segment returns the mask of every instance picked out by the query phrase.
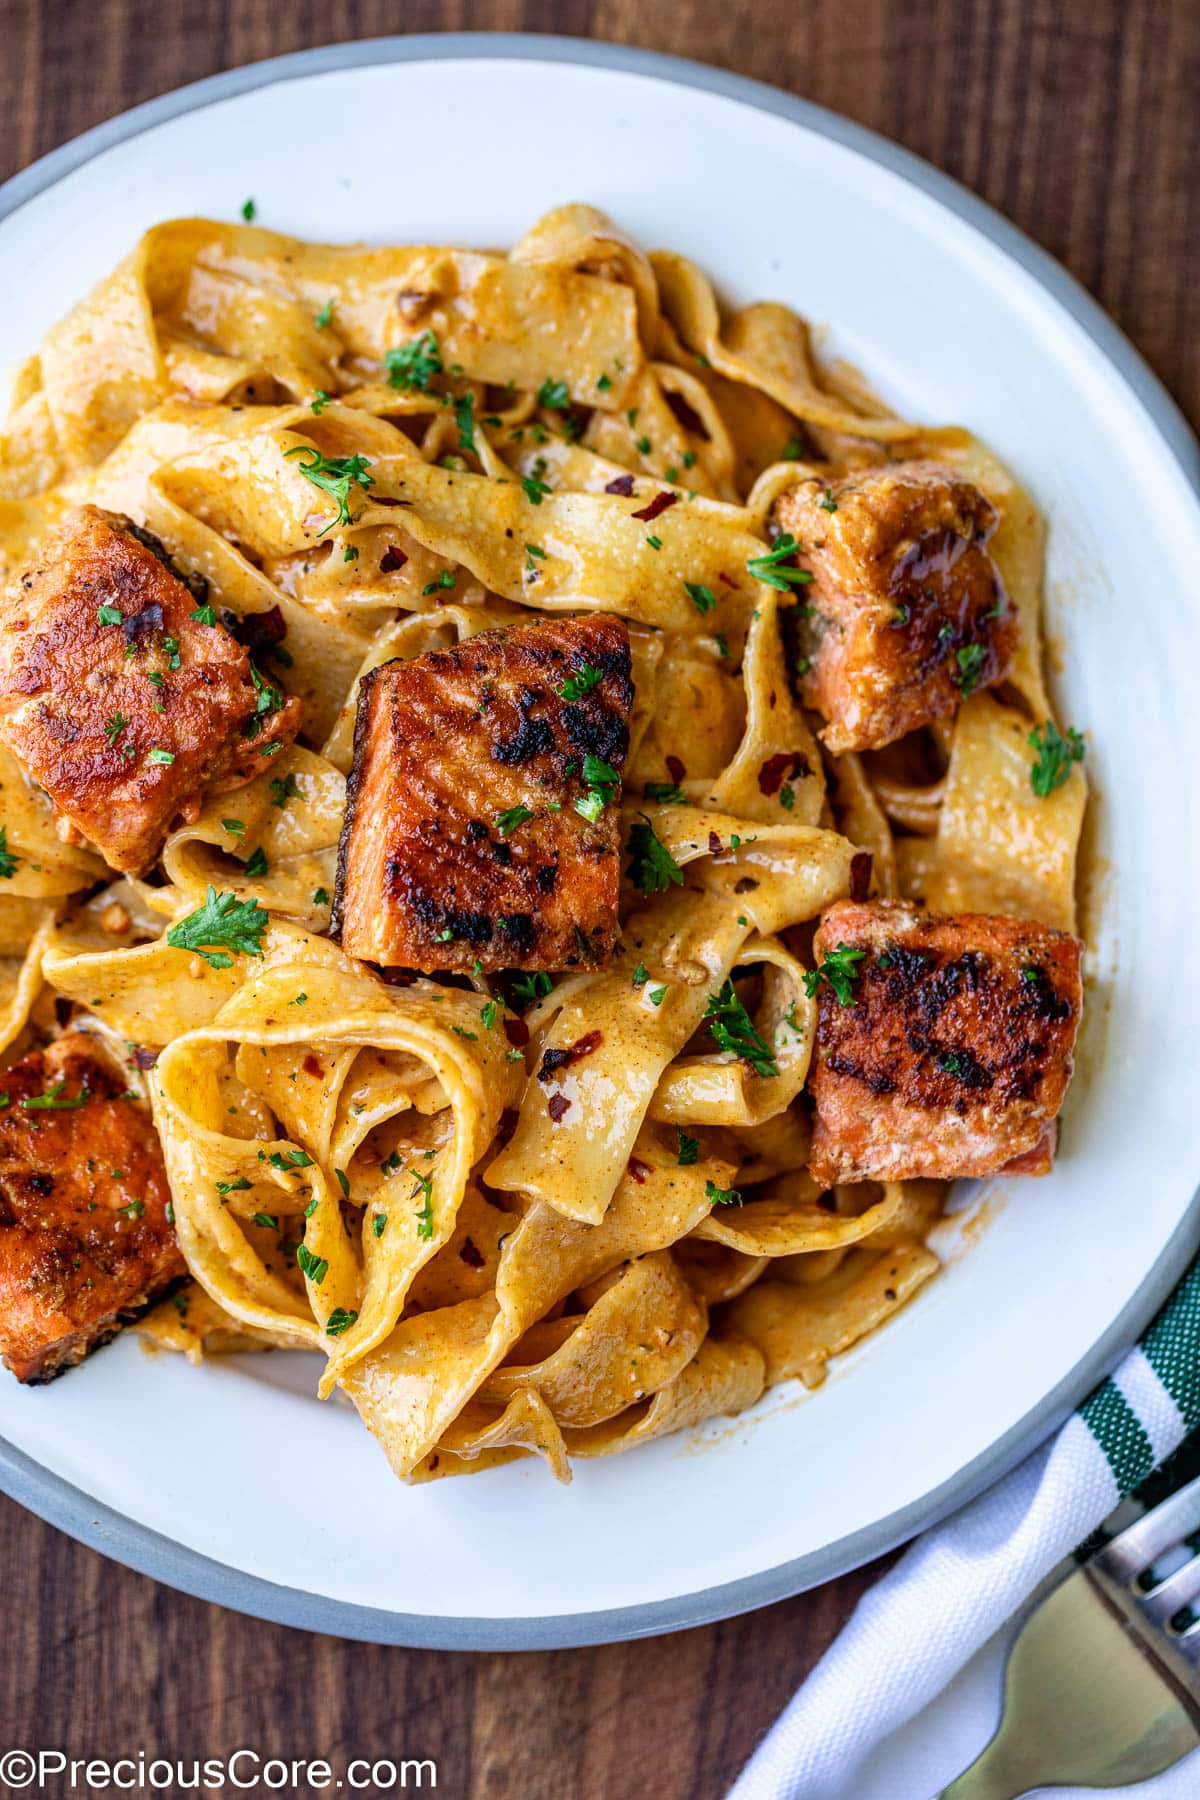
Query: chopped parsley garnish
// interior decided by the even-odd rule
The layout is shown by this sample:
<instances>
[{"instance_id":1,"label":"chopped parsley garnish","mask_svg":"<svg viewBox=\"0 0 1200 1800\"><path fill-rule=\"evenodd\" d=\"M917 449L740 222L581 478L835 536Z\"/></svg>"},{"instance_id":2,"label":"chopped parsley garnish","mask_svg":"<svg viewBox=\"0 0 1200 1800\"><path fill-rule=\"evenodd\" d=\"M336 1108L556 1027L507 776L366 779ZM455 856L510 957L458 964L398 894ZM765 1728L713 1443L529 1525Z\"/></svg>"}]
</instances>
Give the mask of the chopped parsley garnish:
<instances>
[{"instance_id":1,"label":"chopped parsley garnish","mask_svg":"<svg viewBox=\"0 0 1200 1800\"><path fill-rule=\"evenodd\" d=\"M780 804L788 811L793 810L795 799L794 789L790 783L785 783L780 787L779 798Z\"/></svg>"},{"instance_id":2,"label":"chopped parsley garnish","mask_svg":"<svg viewBox=\"0 0 1200 1800\"><path fill-rule=\"evenodd\" d=\"M655 535L651 534L646 537L646 543L653 549L657 551L661 550L662 546L662 540Z\"/></svg>"},{"instance_id":3,"label":"chopped parsley garnish","mask_svg":"<svg viewBox=\"0 0 1200 1800\"><path fill-rule=\"evenodd\" d=\"M760 556L749 559L746 566L749 572L754 578L779 591L786 592L792 587L809 584L814 579L810 571L797 567L792 560L799 550L796 539L790 534L783 534L776 541L772 550Z\"/></svg>"},{"instance_id":4,"label":"chopped parsley garnish","mask_svg":"<svg viewBox=\"0 0 1200 1800\"><path fill-rule=\"evenodd\" d=\"M376 1212L372 1216L372 1225L374 1234L377 1239L381 1238L388 1223L388 1214Z\"/></svg>"},{"instance_id":5,"label":"chopped parsley garnish","mask_svg":"<svg viewBox=\"0 0 1200 1800\"><path fill-rule=\"evenodd\" d=\"M63 1078L39 1095L24 1098L20 1103L23 1108L29 1110L70 1110L80 1108L86 1104L90 1096L86 1090L75 1097L68 1099L62 1098L67 1079Z\"/></svg>"},{"instance_id":6,"label":"chopped parsley garnish","mask_svg":"<svg viewBox=\"0 0 1200 1800\"><path fill-rule=\"evenodd\" d=\"M245 875L252 878L266 875L268 871L268 860L260 845L252 854L243 866Z\"/></svg>"},{"instance_id":7,"label":"chopped parsley garnish","mask_svg":"<svg viewBox=\"0 0 1200 1800\"><path fill-rule=\"evenodd\" d=\"M7 843L6 827L0 827L0 879L11 879L15 874L21 859L8 851Z\"/></svg>"},{"instance_id":8,"label":"chopped parsley garnish","mask_svg":"<svg viewBox=\"0 0 1200 1800\"><path fill-rule=\"evenodd\" d=\"M522 804L518 804L498 814L496 821L496 826L502 836L510 835L519 825L535 816L533 811Z\"/></svg>"},{"instance_id":9,"label":"chopped parsley garnish","mask_svg":"<svg viewBox=\"0 0 1200 1800\"><path fill-rule=\"evenodd\" d=\"M110 746L115 746L117 739L129 723L128 719L118 711L105 725L104 732Z\"/></svg>"},{"instance_id":10,"label":"chopped parsley garnish","mask_svg":"<svg viewBox=\"0 0 1200 1800\"><path fill-rule=\"evenodd\" d=\"M647 996L654 1007L660 1007L669 990L669 986L665 985L648 991Z\"/></svg>"},{"instance_id":11,"label":"chopped parsley garnish","mask_svg":"<svg viewBox=\"0 0 1200 1800\"><path fill-rule=\"evenodd\" d=\"M279 1226L277 1217L264 1211L257 1211L252 1216L253 1223L262 1227L279 1231Z\"/></svg>"},{"instance_id":12,"label":"chopped parsley garnish","mask_svg":"<svg viewBox=\"0 0 1200 1800\"><path fill-rule=\"evenodd\" d=\"M552 491L551 486L535 475L523 477L521 484L527 500L534 505L541 505L544 496Z\"/></svg>"},{"instance_id":13,"label":"chopped parsley garnish","mask_svg":"<svg viewBox=\"0 0 1200 1800\"><path fill-rule=\"evenodd\" d=\"M987 656L986 646L978 643L971 643L959 647L956 652L956 658L958 673L954 678L964 698L968 697L977 685L982 675Z\"/></svg>"},{"instance_id":14,"label":"chopped parsley garnish","mask_svg":"<svg viewBox=\"0 0 1200 1800\"><path fill-rule=\"evenodd\" d=\"M123 623L123 614L119 608L108 605L100 605L97 610L98 622L103 626L115 626Z\"/></svg>"},{"instance_id":15,"label":"chopped parsley garnish","mask_svg":"<svg viewBox=\"0 0 1200 1800\"><path fill-rule=\"evenodd\" d=\"M290 1173L296 1169L312 1166L312 1159L304 1150L296 1149L285 1152L272 1152L268 1159L271 1166L281 1171Z\"/></svg>"},{"instance_id":16,"label":"chopped parsley garnish","mask_svg":"<svg viewBox=\"0 0 1200 1800\"><path fill-rule=\"evenodd\" d=\"M436 578L425 584L422 590L422 596L426 597L440 590L452 590L455 586L456 577L454 573L448 570L442 570Z\"/></svg>"},{"instance_id":17,"label":"chopped parsley garnish","mask_svg":"<svg viewBox=\"0 0 1200 1800\"><path fill-rule=\"evenodd\" d=\"M548 378L542 382L537 393L537 401L539 405L549 410L566 411L570 403L569 389L565 381Z\"/></svg>"},{"instance_id":18,"label":"chopped parsley garnish","mask_svg":"<svg viewBox=\"0 0 1200 1800\"><path fill-rule=\"evenodd\" d=\"M480 1010L480 1021L484 1028L490 1030L494 1026L499 1010L498 1004L495 1000L489 999Z\"/></svg>"},{"instance_id":19,"label":"chopped parsley garnish","mask_svg":"<svg viewBox=\"0 0 1200 1800\"><path fill-rule=\"evenodd\" d=\"M432 1207L433 1181L431 1176L422 1174L410 1169L415 1178L415 1185L412 1191L411 1198L421 1197L422 1204L417 1214L417 1236L425 1240L431 1239L434 1234Z\"/></svg>"},{"instance_id":20,"label":"chopped parsley garnish","mask_svg":"<svg viewBox=\"0 0 1200 1800\"><path fill-rule=\"evenodd\" d=\"M684 581L684 585L688 596L701 614L705 614L714 609L716 604L716 599L712 590L703 584Z\"/></svg>"},{"instance_id":21,"label":"chopped parsley garnish","mask_svg":"<svg viewBox=\"0 0 1200 1800\"><path fill-rule=\"evenodd\" d=\"M643 794L646 799L661 804L674 805L686 803L686 796L678 786L670 782L648 781L643 784Z\"/></svg>"},{"instance_id":22,"label":"chopped parsley garnish","mask_svg":"<svg viewBox=\"0 0 1200 1800\"><path fill-rule=\"evenodd\" d=\"M672 884L683 885L684 877L681 869L670 852L657 836L648 818L644 817L631 828L629 841L630 861L626 872L645 897L668 890Z\"/></svg>"},{"instance_id":23,"label":"chopped parsley garnish","mask_svg":"<svg viewBox=\"0 0 1200 1800\"><path fill-rule=\"evenodd\" d=\"M213 627L217 623L215 610L211 605L205 604L194 609L190 615L191 621L206 626Z\"/></svg>"},{"instance_id":24,"label":"chopped parsley garnish","mask_svg":"<svg viewBox=\"0 0 1200 1800\"><path fill-rule=\"evenodd\" d=\"M354 1325L359 1315L356 1310L337 1307L332 1311L327 1320L324 1328L326 1335L335 1336L342 1335Z\"/></svg>"},{"instance_id":25,"label":"chopped parsley garnish","mask_svg":"<svg viewBox=\"0 0 1200 1800\"><path fill-rule=\"evenodd\" d=\"M635 988L639 988L645 985L649 979L648 971L644 963L639 961L632 975L632 984Z\"/></svg>"},{"instance_id":26,"label":"chopped parsley garnish","mask_svg":"<svg viewBox=\"0 0 1200 1800\"><path fill-rule=\"evenodd\" d=\"M478 453L475 437L474 396L472 392L468 392L454 402L454 412L460 447L469 453Z\"/></svg>"},{"instance_id":27,"label":"chopped parsley garnish","mask_svg":"<svg viewBox=\"0 0 1200 1800\"><path fill-rule=\"evenodd\" d=\"M248 223L255 219L257 210L255 201L251 196L243 202L241 209L241 215L244 221Z\"/></svg>"},{"instance_id":28,"label":"chopped parsley garnish","mask_svg":"<svg viewBox=\"0 0 1200 1800\"><path fill-rule=\"evenodd\" d=\"M301 1243L296 1250L296 1262L303 1274L319 1287L328 1271L328 1261L313 1254L305 1245Z\"/></svg>"},{"instance_id":29,"label":"chopped parsley garnish","mask_svg":"<svg viewBox=\"0 0 1200 1800\"><path fill-rule=\"evenodd\" d=\"M174 671L179 669L181 665L178 640L172 636L168 635L163 637L163 647L167 657L167 665L169 670Z\"/></svg>"},{"instance_id":30,"label":"chopped parsley garnish","mask_svg":"<svg viewBox=\"0 0 1200 1800\"><path fill-rule=\"evenodd\" d=\"M677 1161L680 1166L692 1166L698 1162L700 1146L698 1139L685 1133L681 1127L676 1125L677 1143Z\"/></svg>"},{"instance_id":31,"label":"chopped parsley garnish","mask_svg":"<svg viewBox=\"0 0 1200 1800\"><path fill-rule=\"evenodd\" d=\"M235 818L225 818L220 821L223 828L232 835L238 838L243 836L246 828L243 820Z\"/></svg>"},{"instance_id":32,"label":"chopped parsley garnish","mask_svg":"<svg viewBox=\"0 0 1200 1800\"><path fill-rule=\"evenodd\" d=\"M258 904L257 900L239 901L233 892L217 892L210 883L202 906L169 928L167 935L168 945L197 953L215 969L232 967L233 953L260 957L264 954L261 941L270 917Z\"/></svg>"},{"instance_id":33,"label":"chopped parsley garnish","mask_svg":"<svg viewBox=\"0 0 1200 1800\"><path fill-rule=\"evenodd\" d=\"M831 489L826 486L823 497L818 503L820 508L830 514L838 512L838 503L833 499Z\"/></svg>"},{"instance_id":34,"label":"chopped parsley garnish","mask_svg":"<svg viewBox=\"0 0 1200 1800\"><path fill-rule=\"evenodd\" d=\"M461 1025L453 1024L451 1028L453 1032L461 1037L470 1041L478 1041L476 1033L470 1031Z\"/></svg>"},{"instance_id":35,"label":"chopped parsley garnish","mask_svg":"<svg viewBox=\"0 0 1200 1800\"><path fill-rule=\"evenodd\" d=\"M334 300L332 296L322 306L314 317L314 323L318 329L325 329L331 323Z\"/></svg>"},{"instance_id":36,"label":"chopped parsley garnish","mask_svg":"<svg viewBox=\"0 0 1200 1800\"><path fill-rule=\"evenodd\" d=\"M830 986L842 1006L854 1006L854 984L860 973L858 966L866 955L863 950L841 943L834 949L826 952L819 967L805 972L803 977L807 997L814 998L823 979Z\"/></svg>"},{"instance_id":37,"label":"chopped parsley garnish","mask_svg":"<svg viewBox=\"0 0 1200 1800\"><path fill-rule=\"evenodd\" d=\"M343 563L351 563L357 561L360 555L360 551L358 545L346 545L343 550Z\"/></svg>"},{"instance_id":38,"label":"chopped parsley garnish","mask_svg":"<svg viewBox=\"0 0 1200 1800\"><path fill-rule=\"evenodd\" d=\"M443 364L436 336L433 331L427 329L407 344L386 351L384 361L388 383L399 391L427 391L433 377L443 372Z\"/></svg>"},{"instance_id":39,"label":"chopped parsley garnish","mask_svg":"<svg viewBox=\"0 0 1200 1800\"><path fill-rule=\"evenodd\" d=\"M322 887L314 890L312 897L312 904L315 906L324 907L330 905L330 897L327 890Z\"/></svg>"},{"instance_id":40,"label":"chopped parsley garnish","mask_svg":"<svg viewBox=\"0 0 1200 1800\"><path fill-rule=\"evenodd\" d=\"M1043 726L1035 726L1028 736L1028 742L1038 755L1030 770L1030 782L1035 795L1044 798L1067 780L1072 764L1083 761L1086 753L1086 744L1082 733L1072 727L1068 727L1066 734L1061 734L1052 720L1047 720Z\"/></svg>"},{"instance_id":41,"label":"chopped parsley garnish","mask_svg":"<svg viewBox=\"0 0 1200 1800\"><path fill-rule=\"evenodd\" d=\"M704 1017L709 1023L713 1039L721 1051L731 1053L746 1061L760 1078L776 1077L779 1071L771 1049L757 1031L735 989L731 976L717 993L708 997Z\"/></svg>"},{"instance_id":42,"label":"chopped parsley garnish","mask_svg":"<svg viewBox=\"0 0 1200 1800\"><path fill-rule=\"evenodd\" d=\"M175 761L175 753L156 746L150 748L148 752L148 761L155 764L170 765Z\"/></svg>"},{"instance_id":43,"label":"chopped parsley garnish","mask_svg":"<svg viewBox=\"0 0 1200 1800\"><path fill-rule=\"evenodd\" d=\"M285 452L285 458L308 458L298 464L303 475L315 486L337 502L338 513L317 535L321 537L338 525L348 525L355 521L348 504L351 487L356 485L365 492L373 483L373 478L368 474L369 460L360 454L344 457L327 458L313 446L299 445Z\"/></svg>"},{"instance_id":44,"label":"chopped parsley garnish","mask_svg":"<svg viewBox=\"0 0 1200 1800\"><path fill-rule=\"evenodd\" d=\"M350 1193L350 1184L346 1171L340 1168L335 1167L334 1172L342 1192L343 1196L348 1198Z\"/></svg>"},{"instance_id":45,"label":"chopped parsley garnish","mask_svg":"<svg viewBox=\"0 0 1200 1800\"><path fill-rule=\"evenodd\" d=\"M512 989L514 997L522 1007L528 1007L550 994L553 984L551 977L544 971L535 971L516 977L512 983Z\"/></svg>"},{"instance_id":46,"label":"chopped parsley garnish","mask_svg":"<svg viewBox=\"0 0 1200 1800\"><path fill-rule=\"evenodd\" d=\"M315 416L320 416L330 401L331 396L326 390L319 388L314 390L310 403L310 409Z\"/></svg>"},{"instance_id":47,"label":"chopped parsley garnish","mask_svg":"<svg viewBox=\"0 0 1200 1800\"><path fill-rule=\"evenodd\" d=\"M743 1203L742 1194L735 1188L722 1189L710 1179L706 1181L705 1196L712 1205L734 1205L741 1206Z\"/></svg>"},{"instance_id":48,"label":"chopped parsley garnish","mask_svg":"<svg viewBox=\"0 0 1200 1800\"><path fill-rule=\"evenodd\" d=\"M282 809L290 798L300 797L300 790L293 773L289 773L285 778L273 778L269 784L269 788L272 804Z\"/></svg>"},{"instance_id":49,"label":"chopped parsley garnish","mask_svg":"<svg viewBox=\"0 0 1200 1800\"><path fill-rule=\"evenodd\" d=\"M219 1195L225 1196L232 1191L249 1190L252 1184L244 1177L240 1176L234 1180L226 1182L216 1182L215 1187Z\"/></svg>"},{"instance_id":50,"label":"chopped parsley garnish","mask_svg":"<svg viewBox=\"0 0 1200 1800\"><path fill-rule=\"evenodd\" d=\"M602 373L596 383L597 388L602 391L607 391L611 389L613 385L611 378L606 373Z\"/></svg>"},{"instance_id":51,"label":"chopped parsley garnish","mask_svg":"<svg viewBox=\"0 0 1200 1800\"><path fill-rule=\"evenodd\" d=\"M117 1209L118 1214L130 1218L139 1218L144 1216L146 1208L144 1202L139 1198Z\"/></svg>"},{"instance_id":52,"label":"chopped parsley garnish","mask_svg":"<svg viewBox=\"0 0 1200 1800\"><path fill-rule=\"evenodd\" d=\"M573 701L580 699L593 690L603 680L603 671L594 665L585 664L566 678L556 691L564 700Z\"/></svg>"},{"instance_id":53,"label":"chopped parsley garnish","mask_svg":"<svg viewBox=\"0 0 1200 1800\"><path fill-rule=\"evenodd\" d=\"M603 759L589 753L584 758L583 779L588 789L587 794L575 800L574 810L587 821L596 822L605 806L614 798L621 782L620 773Z\"/></svg>"}]
</instances>

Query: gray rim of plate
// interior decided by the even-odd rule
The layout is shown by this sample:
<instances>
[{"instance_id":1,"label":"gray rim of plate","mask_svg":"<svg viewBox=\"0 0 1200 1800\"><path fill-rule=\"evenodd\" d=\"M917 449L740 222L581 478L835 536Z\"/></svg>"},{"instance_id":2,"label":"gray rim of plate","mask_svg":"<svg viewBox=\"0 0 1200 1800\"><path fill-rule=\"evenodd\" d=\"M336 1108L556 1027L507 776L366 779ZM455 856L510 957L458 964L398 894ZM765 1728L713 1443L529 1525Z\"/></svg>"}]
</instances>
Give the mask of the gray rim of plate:
<instances>
[{"instance_id":1,"label":"gray rim of plate","mask_svg":"<svg viewBox=\"0 0 1200 1800\"><path fill-rule=\"evenodd\" d=\"M794 1560L737 1581L646 1605L538 1618L438 1617L363 1607L267 1582L197 1553L97 1502L0 1438L0 1490L63 1531L117 1561L196 1597L263 1619L351 1639L423 1648L513 1650L577 1647L631 1639L714 1622L794 1595L880 1556L956 1510L1007 1473L1054 1431L1135 1340L1182 1276L1193 1254L1200 1217L1198 1190L1152 1273L1084 1360L1024 1419L944 1485L871 1526ZM650 77L725 97L794 122L845 146L897 174L993 242L1061 305L1121 377L1200 498L1200 447L1174 402L1124 335L1064 269L983 201L917 157L858 124L757 81L673 56L592 40L523 34L445 33L356 41L290 54L213 76L126 111L47 155L0 187L0 220L103 151L180 115L275 82L367 65L436 59L514 59L578 64Z\"/></svg>"}]
</instances>

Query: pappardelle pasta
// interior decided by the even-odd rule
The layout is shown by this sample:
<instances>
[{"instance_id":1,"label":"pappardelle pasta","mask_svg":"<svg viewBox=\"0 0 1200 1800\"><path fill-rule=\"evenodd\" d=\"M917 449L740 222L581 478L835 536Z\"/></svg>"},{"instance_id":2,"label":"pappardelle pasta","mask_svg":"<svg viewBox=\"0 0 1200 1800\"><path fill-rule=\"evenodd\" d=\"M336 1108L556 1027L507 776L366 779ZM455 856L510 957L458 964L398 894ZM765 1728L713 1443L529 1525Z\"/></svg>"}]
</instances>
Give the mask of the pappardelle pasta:
<instances>
[{"instance_id":1,"label":"pappardelle pasta","mask_svg":"<svg viewBox=\"0 0 1200 1800\"><path fill-rule=\"evenodd\" d=\"M157 1344L191 1355L279 1346L320 1353L320 1394L343 1391L406 1481L481 1469L533 1452L565 1479L572 1459L607 1455L750 1404L780 1380L820 1384L828 1362L900 1310L939 1267L928 1240L954 1176L1048 1170L1082 1002L1073 887L1086 792L1081 734L1056 725L1043 683L1039 622L1043 530L1034 504L968 433L894 418L855 371L819 357L806 321L774 301L728 309L684 256L644 252L590 206L548 214L511 251L323 246L198 218L160 225L55 328L20 374L0 453L0 1048L0 1351L22 1380L48 1380L135 1315Z\"/></svg>"}]
</instances>

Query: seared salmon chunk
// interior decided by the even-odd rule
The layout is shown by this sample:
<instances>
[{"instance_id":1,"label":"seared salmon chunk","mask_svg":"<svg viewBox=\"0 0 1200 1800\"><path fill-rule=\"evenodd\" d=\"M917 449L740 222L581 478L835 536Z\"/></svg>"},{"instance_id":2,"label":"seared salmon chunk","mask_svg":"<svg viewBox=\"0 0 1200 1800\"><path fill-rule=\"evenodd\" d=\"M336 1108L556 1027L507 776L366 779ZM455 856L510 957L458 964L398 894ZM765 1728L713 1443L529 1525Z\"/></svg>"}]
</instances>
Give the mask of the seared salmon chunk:
<instances>
[{"instance_id":1,"label":"seared salmon chunk","mask_svg":"<svg viewBox=\"0 0 1200 1800\"><path fill-rule=\"evenodd\" d=\"M0 1076L0 1356L21 1382L45 1382L77 1363L163 1292L186 1269L169 1218L169 1192L160 1146L147 1107L127 1094L120 1070L92 1037L71 1031L45 1049L35 1051Z\"/></svg>"},{"instance_id":2,"label":"seared salmon chunk","mask_svg":"<svg viewBox=\"0 0 1200 1800\"><path fill-rule=\"evenodd\" d=\"M614 616L541 620L474 637L451 649L382 664L361 681L348 801L340 847L334 927L347 953L370 962L422 970L558 969L599 965L609 957L617 936L620 774L626 755L633 693L627 626Z\"/></svg>"},{"instance_id":3,"label":"seared salmon chunk","mask_svg":"<svg viewBox=\"0 0 1200 1800\"><path fill-rule=\"evenodd\" d=\"M997 523L996 510L977 487L933 463L915 461L862 471L832 486L811 478L782 494L774 510L774 524L797 541L796 561L813 576L800 597L810 609L802 636L802 697L828 720L823 737L832 753L882 747L918 727L952 716L968 693L1004 678L1017 642L1017 617L987 546Z\"/></svg>"},{"instance_id":4,"label":"seared salmon chunk","mask_svg":"<svg viewBox=\"0 0 1200 1800\"><path fill-rule=\"evenodd\" d=\"M932 916L902 901L843 902L826 911L813 941L819 1028L809 1085L817 1109L810 1170L823 1187L863 1179L982 1177L997 1171L1045 1174L1051 1165L1056 1120L1069 1083L1082 1004L1079 939L1029 920L990 915Z\"/></svg>"},{"instance_id":5,"label":"seared salmon chunk","mask_svg":"<svg viewBox=\"0 0 1200 1800\"><path fill-rule=\"evenodd\" d=\"M90 843L114 869L139 875L153 863L173 822L196 817L205 791L240 787L261 771L298 730L301 703L268 683L207 601L204 581L193 577L190 588L174 571L159 541L120 517L87 505L70 515L43 547L40 563L13 583L0 606L0 738L54 804L59 833L66 841Z\"/></svg>"}]
</instances>

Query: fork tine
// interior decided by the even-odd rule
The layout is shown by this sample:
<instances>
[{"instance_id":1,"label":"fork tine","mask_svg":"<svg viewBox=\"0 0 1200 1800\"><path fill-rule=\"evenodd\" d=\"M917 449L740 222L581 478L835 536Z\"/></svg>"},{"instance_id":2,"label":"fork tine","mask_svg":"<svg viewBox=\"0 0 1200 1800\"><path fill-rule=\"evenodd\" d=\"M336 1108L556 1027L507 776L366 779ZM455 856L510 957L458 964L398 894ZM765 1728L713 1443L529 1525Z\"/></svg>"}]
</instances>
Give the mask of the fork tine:
<instances>
[{"instance_id":1,"label":"fork tine","mask_svg":"<svg viewBox=\"0 0 1200 1800\"><path fill-rule=\"evenodd\" d=\"M1200 1555L1197 1555L1141 1597L1139 1604L1148 1617L1156 1623L1165 1626L1183 1608L1200 1595Z\"/></svg>"},{"instance_id":2,"label":"fork tine","mask_svg":"<svg viewBox=\"0 0 1200 1800\"><path fill-rule=\"evenodd\" d=\"M1130 1582L1150 1566L1167 1550L1178 1544L1200 1526L1200 1476L1142 1517L1112 1540L1094 1558L1095 1563L1119 1581Z\"/></svg>"}]
</instances>

